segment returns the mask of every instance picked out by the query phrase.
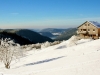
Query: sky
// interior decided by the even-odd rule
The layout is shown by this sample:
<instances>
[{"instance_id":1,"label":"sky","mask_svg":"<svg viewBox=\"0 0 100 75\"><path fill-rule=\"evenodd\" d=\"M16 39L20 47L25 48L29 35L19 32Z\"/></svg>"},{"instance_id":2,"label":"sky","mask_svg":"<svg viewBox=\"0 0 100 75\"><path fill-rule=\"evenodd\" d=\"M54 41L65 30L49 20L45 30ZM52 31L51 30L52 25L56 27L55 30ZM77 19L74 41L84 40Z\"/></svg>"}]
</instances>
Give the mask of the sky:
<instances>
[{"instance_id":1,"label":"sky","mask_svg":"<svg viewBox=\"0 0 100 75\"><path fill-rule=\"evenodd\" d=\"M65 28L76 27L80 25L86 21L96 21L100 22L100 0L0 0L0 28L6 29L19 28L28 28L35 29L52 28Z\"/></svg>"}]
</instances>

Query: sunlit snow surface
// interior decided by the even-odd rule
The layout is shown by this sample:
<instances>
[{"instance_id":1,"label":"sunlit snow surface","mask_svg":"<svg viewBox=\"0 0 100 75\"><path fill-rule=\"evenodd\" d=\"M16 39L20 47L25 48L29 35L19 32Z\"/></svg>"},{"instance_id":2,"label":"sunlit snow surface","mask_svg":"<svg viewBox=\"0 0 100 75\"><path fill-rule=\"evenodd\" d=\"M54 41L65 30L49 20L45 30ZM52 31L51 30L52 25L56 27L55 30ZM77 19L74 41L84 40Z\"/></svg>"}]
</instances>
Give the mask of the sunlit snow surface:
<instances>
[{"instance_id":1,"label":"sunlit snow surface","mask_svg":"<svg viewBox=\"0 0 100 75\"><path fill-rule=\"evenodd\" d=\"M12 62L11 67L11 69L5 69L3 63L0 63L0 75L100 75L100 39L96 40L91 40L87 39L87 40L82 39L82 40L77 41L77 45L67 46L70 41L70 40L62 42L62 43L57 45L42 49L43 50L33 50L26 52L26 56L23 57L18 60Z\"/></svg>"}]
</instances>

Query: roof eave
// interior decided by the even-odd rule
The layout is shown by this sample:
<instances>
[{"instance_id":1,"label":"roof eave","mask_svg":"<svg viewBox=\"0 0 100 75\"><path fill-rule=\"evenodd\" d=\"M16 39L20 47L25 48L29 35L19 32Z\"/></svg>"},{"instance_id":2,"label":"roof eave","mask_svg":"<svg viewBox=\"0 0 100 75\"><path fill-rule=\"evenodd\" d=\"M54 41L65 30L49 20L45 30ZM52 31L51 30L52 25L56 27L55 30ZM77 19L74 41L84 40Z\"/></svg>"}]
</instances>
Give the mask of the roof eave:
<instances>
[{"instance_id":1,"label":"roof eave","mask_svg":"<svg viewBox=\"0 0 100 75\"><path fill-rule=\"evenodd\" d=\"M97 28L100 28L100 27L98 27L89 21L87 21Z\"/></svg>"}]
</instances>

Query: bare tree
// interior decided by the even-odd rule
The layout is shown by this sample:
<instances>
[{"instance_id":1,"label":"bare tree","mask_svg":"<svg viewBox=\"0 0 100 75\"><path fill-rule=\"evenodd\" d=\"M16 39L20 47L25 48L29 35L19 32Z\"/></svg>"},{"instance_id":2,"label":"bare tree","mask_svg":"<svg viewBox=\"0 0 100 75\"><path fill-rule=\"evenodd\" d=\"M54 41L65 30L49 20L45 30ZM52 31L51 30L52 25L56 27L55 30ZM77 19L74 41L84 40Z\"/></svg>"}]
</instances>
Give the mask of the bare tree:
<instances>
[{"instance_id":1,"label":"bare tree","mask_svg":"<svg viewBox=\"0 0 100 75\"><path fill-rule=\"evenodd\" d=\"M9 69L10 67L11 62L13 59L17 59L21 54L22 56L22 53L20 49L19 50L20 45L17 44L12 41L13 40L7 39L1 39L0 42L0 60L4 63L5 67L5 68Z\"/></svg>"}]
</instances>

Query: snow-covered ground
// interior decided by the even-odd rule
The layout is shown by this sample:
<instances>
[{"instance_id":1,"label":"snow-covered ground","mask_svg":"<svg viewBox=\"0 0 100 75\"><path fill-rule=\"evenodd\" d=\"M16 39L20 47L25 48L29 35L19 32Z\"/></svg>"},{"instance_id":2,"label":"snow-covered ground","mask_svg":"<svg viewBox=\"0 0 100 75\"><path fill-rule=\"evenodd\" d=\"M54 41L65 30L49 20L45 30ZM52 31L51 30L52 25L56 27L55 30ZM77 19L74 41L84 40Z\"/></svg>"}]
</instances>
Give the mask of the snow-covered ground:
<instances>
[{"instance_id":1,"label":"snow-covered ground","mask_svg":"<svg viewBox=\"0 0 100 75\"><path fill-rule=\"evenodd\" d=\"M100 39L96 40L88 40L90 39L86 40L82 39L77 42L77 45L69 46L68 45L68 44L70 40L63 42L60 44L46 48L45 48L41 50L34 50L28 51L26 56L19 59L20 60L13 61L11 65L11 69L5 69L4 65L2 64L4 63L0 63L0 75L100 75Z\"/></svg>"}]
</instances>

